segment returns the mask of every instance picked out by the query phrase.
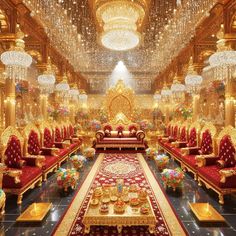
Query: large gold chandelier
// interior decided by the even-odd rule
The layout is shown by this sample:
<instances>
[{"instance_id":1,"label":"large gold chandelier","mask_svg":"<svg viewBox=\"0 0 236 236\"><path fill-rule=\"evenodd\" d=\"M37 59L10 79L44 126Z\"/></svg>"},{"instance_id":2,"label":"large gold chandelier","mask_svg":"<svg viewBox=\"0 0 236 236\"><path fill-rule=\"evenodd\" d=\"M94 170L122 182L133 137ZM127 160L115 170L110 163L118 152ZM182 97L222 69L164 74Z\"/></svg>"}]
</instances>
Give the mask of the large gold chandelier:
<instances>
[{"instance_id":1,"label":"large gold chandelier","mask_svg":"<svg viewBox=\"0 0 236 236\"><path fill-rule=\"evenodd\" d=\"M141 38L140 32L147 8L146 0L138 0L134 1L130 0L95 0L95 6L96 16L101 32L99 39L102 45L107 48L113 50L119 51L123 51L131 49L136 47L140 44Z\"/></svg>"}]
</instances>

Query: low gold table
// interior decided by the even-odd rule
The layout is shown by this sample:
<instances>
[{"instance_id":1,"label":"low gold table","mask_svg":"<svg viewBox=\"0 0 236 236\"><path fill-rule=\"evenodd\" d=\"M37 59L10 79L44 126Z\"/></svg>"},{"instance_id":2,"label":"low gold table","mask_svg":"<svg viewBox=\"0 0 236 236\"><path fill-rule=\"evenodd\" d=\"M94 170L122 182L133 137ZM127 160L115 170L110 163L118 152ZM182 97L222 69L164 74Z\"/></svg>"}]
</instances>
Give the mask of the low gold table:
<instances>
[{"instance_id":1,"label":"low gold table","mask_svg":"<svg viewBox=\"0 0 236 236\"><path fill-rule=\"evenodd\" d=\"M85 233L89 233L90 231L90 226L117 226L118 233L121 233L122 231L123 226L148 226L149 231L152 235L154 232L157 221L154 213L152 207L151 203L148 197L147 196L147 201L144 203L149 205L150 209L148 214L144 214L140 213L140 206L131 207L127 202L126 207L124 214L115 213L113 208L114 202L109 201L111 202L108 203L109 211L108 213L100 213L100 212L99 208L101 203L100 203L96 206L91 206L89 201L88 207L86 211L83 219L83 223L85 226Z\"/></svg>"}]
</instances>

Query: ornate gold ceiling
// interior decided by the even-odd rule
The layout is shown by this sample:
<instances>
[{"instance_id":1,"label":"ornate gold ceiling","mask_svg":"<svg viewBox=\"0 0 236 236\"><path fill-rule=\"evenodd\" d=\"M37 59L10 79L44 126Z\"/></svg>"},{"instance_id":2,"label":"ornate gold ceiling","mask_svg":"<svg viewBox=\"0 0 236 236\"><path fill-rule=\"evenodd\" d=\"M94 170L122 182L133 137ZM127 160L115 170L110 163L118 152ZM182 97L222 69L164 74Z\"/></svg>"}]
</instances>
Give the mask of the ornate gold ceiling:
<instances>
[{"instance_id":1,"label":"ornate gold ceiling","mask_svg":"<svg viewBox=\"0 0 236 236\"><path fill-rule=\"evenodd\" d=\"M112 51L105 48L100 44L99 37L100 36L102 21L96 19L96 10L103 4L112 1L96 0L82 0L78 1L70 0L60 0L59 2L64 9L67 9L67 13L72 19L72 24L76 25L78 32L81 36L81 40L89 59L87 65L81 70L86 74L92 75L92 72L111 73L111 72L119 60L123 61L128 68L130 70L134 73L138 72L143 74L144 78L147 73L149 78L151 70L150 60L155 44L155 39L157 34L164 26L172 16L173 12L176 7L176 0L137 0L136 3L141 5L145 12L142 14L146 14L145 22L142 26L142 40L139 46L135 49L123 52L121 51ZM128 0L129 2L133 2L132 0Z\"/></svg>"},{"instance_id":2,"label":"ornate gold ceiling","mask_svg":"<svg viewBox=\"0 0 236 236\"><path fill-rule=\"evenodd\" d=\"M72 66L90 80L107 78L114 68L118 61L123 61L135 78L148 79L156 77L156 75L165 69L168 65L193 38L197 25L204 19L217 0L151 0L51 0L44 0L40 1L36 0L22 0L31 11L31 16L37 18L43 25L46 33L52 44L63 56L65 56ZM143 12L143 16L138 18L137 22L132 26L141 36L137 47L131 50L123 51L116 51L110 50L101 45L101 33L106 30L106 22L99 17L99 8L111 2L122 2L124 1L141 6L139 12ZM121 14L125 13L121 9ZM139 22L141 17L142 22ZM128 18L126 13L126 20Z\"/></svg>"}]
</instances>

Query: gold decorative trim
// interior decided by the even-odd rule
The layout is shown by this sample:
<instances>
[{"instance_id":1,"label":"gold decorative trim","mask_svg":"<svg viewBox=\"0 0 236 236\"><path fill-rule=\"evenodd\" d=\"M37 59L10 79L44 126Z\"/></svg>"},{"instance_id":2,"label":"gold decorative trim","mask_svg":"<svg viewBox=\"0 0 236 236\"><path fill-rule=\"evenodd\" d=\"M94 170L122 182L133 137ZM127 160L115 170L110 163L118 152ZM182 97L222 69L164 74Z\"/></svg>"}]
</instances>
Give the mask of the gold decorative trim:
<instances>
[{"instance_id":1,"label":"gold decorative trim","mask_svg":"<svg viewBox=\"0 0 236 236\"><path fill-rule=\"evenodd\" d=\"M231 126L228 126L224 128L219 134L217 138L217 141L218 147L221 140L225 135L229 135L230 136L232 141L235 146L236 146L236 128L235 128Z\"/></svg>"}]
</instances>

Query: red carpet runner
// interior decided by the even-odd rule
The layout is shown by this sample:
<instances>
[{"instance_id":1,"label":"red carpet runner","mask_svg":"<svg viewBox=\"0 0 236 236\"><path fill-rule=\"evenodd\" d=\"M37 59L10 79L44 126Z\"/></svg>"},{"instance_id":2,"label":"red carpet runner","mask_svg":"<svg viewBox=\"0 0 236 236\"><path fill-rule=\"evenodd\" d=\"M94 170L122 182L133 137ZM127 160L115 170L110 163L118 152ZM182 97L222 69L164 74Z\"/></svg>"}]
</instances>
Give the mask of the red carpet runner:
<instances>
[{"instance_id":1,"label":"red carpet runner","mask_svg":"<svg viewBox=\"0 0 236 236\"><path fill-rule=\"evenodd\" d=\"M100 163L97 169L96 173L93 172L94 176L90 183L91 183L87 190L86 197L82 200L81 205L78 209L72 224L68 225L71 217L67 212L57 230L55 235L75 235L83 235L84 227L82 223L83 217L93 190L96 186L106 184L115 184L117 178L123 178L126 185L129 185L135 183L141 187L147 189L154 212L158 222L156 226L156 231L154 235L166 236L169 235L185 235L183 228L179 223L170 206L167 206L170 212L166 215L171 215L175 219L167 219L159 203L163 204L162 199L164 195L159 198L156 192L155 194L149 180L151 179L147 177L147 173L151 173L149 168L146 164L141 154L103 154L104 158L100 160ZM103 226L97 227L92 227L89 235L100 236L112 236L119 235L115 227L107 227ZM124 227L121 235L134 236L145 236L150 235L146 227ZM73 206L68 209L68 211L73 211ZM84 183L81 189L88 183ZM95 165L91 171L91 172L94 171ZM179 227L180 228L176 228L175 224ZM79 192L76 194L84 194ZM67 214L69 218L66 220ZM74 201L76 200L77 196L76 196ZM67 230L64 230L66 226Z\"/></svg>"}]
</instances>

